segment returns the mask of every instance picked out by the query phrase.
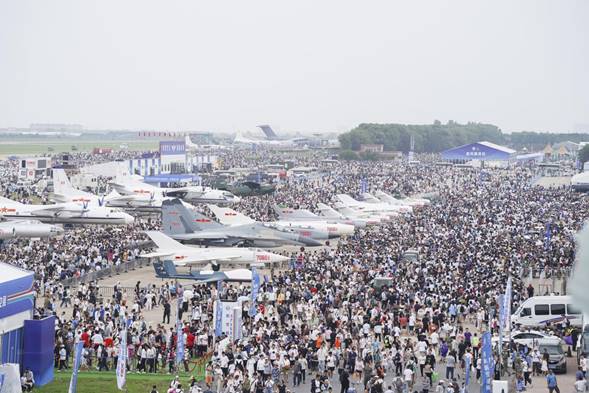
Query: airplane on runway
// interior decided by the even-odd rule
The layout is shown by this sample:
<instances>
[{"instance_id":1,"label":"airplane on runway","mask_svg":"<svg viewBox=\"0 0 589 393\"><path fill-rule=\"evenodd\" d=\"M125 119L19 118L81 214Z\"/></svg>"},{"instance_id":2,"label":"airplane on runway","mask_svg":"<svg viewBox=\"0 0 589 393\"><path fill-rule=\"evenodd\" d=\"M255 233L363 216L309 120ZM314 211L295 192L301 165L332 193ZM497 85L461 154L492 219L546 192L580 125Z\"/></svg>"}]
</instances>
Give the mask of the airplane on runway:
<instances>
[{"instance_id":1,"label":"airplane on runway","mask_svg":"<svg viewBox=\"0 0 589 393\"><path fill-rule=\"evenodd\" d=\"M274 209L278 216L281 220L300 221L312 221L332 223L339 223L348 225L352 225L355 227L364 227L368 224L366 220L355 219L347 219L342 215L329 217L317 215L306 209L292 209L275 205Z\"/></svg>"},{"instance_id":2,"label":"airplane on runway","mask_svg":"<svg viewBox=\"0 0 589 393\"><path fill-rule=\"evenodd\" d=\"M229 204L238 203L241 199L230 192L222 190L218 190L202 186L188 186L177 188L163 188L145 183L129 176L122 176L118 174L114 182L109 183L117 192L123 195L146 195L158 199L162 199L166 197L179 198L192 203L200 203Z\"/></svg>"},{"instance_id":3,"label":"airplane on runway","mask_svg":"<svg viewBox=\"0 0 589 393\"><path fill-rule=\"evenodd\" d=\"M0 196L0 215L8 219L32 219L47 223L80 224L133 224L134 218L128 214L117 209L98 206L90 206L86 203L76 203L74 202L50 205L41 205L23 204Z\"/></svg>"},{"instance_id":4,"label":"airplane on runway","mask_svg":"<svg viewBox=\"0 0 589 393\"><path fill-rule=\"evenodd\" d=\"M258 264L270 264L285 261L290 258L254 248L230 248L216 247L200 248L188 246L181 243L158 231L146 231L147 236L155 243L157 248L154 252L143 254L141 256L147 258L155 258L169 260L173 261L175 265L182 266L203 266L211 264L214 270L218 271L221 263L236 263L253 265Z\"/></svg>"},{"instance_id":5,"label":"airplane on runway","mask_svg":"<svg viewBox=\"0 0 589 393\"><path fill-rule=\"evenodd\" d=\"M184 242L224 246L244 245L262 247L276 247L288 244L293 245L320 246L322 242L290 231L276 229L262 223L255 222L236 226L229 226L221 224L193 209L189 210L180 199L173 199L162 202L162 224L163 232L174 239Z\"/></svg>"},{"instance_id":6,"label":"airplane on runway","mask_svg":"<svg viewBox=\"0 0 589 393\"><path fill-rule=\"evenodd\" d=\"M103 206L117 208L131 209L139 211L157 211L161 209L162 198L156 198L155 193L147 194L119 195L114 189L110 194L104 196L100 196L74 188L68 178L64 170L59 167L53 170L53 179L54 191L51 197L52 201L59 203L67 203L72 202L81 203L85 203L90 206Z\"/></svg>"},{"instance_id":7,"label":"airplane on runway","mask_svg":"<svg viewBox=\"0 0 589 393\"><path fill-rule=\"evenodd\" d=\"M205 144L201 145L193 143L189 135L185 135L185 141L186 149L189 151L193 151L214 150L226 150L230 149L228 146L212 144Z\"/></svg>"},{"instance_id":8,"label":"airplane on runway","mask_svg":"<svg viewBox=\"0 0 589 393\"><path fill-rule=\"evenodd\" d=\"M338 237L344 235L350 235L354 233L354 226L352 225L337 223L329 223L325 221L301 220L281 220L267 223L266 224L279 229L293 231L298 233L303 236L310 237L314 239L320 240ZM215 206L209 205L209 208L215 215L220 222L227 225L237 225L251 223L256 221L240 213L228 208L223 208Z\"/></svg>"},{"instance_id":9,"label":"airplane on runway","mask_svg":"<svg viewBox=\"0 0 589 393\"><path fill-rule=\"evenodd\" d=\"M0 241L15 238L43 238L55 236L64 233L63 228L55 225L42 223L37 220L10 220L6 221L0 222Z\"/></svg>"}]
</instances>

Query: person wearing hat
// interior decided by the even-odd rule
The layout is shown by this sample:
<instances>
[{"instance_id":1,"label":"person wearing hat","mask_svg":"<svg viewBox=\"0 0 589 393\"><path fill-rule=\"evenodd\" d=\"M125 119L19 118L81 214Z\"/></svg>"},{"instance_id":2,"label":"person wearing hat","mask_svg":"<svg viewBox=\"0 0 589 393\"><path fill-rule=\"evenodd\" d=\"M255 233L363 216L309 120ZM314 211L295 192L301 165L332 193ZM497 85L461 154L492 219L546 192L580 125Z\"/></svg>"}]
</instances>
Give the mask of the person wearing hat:
<instances>
[{"instance_id":1,"label":"person wearing hat","mask_svg":"<svg viewBox=\"0 0 589 393\"><path fill-rule=\"evenodd\" d=\"M67 352L64 345L62 344L61 344L59 352L59 370L57 371L61 372L62 370L67 368L66 361L67 356Z\"/></svg>"}]
</instances>

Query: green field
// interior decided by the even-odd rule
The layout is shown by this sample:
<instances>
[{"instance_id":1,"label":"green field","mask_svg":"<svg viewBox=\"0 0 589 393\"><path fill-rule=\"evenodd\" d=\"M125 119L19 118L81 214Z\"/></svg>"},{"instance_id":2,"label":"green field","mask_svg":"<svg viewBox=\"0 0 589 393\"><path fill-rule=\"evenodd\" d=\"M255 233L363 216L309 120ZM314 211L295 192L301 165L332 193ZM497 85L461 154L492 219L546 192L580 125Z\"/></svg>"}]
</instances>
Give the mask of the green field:
<instances>
[{"instance_id":1,"label":"green field","mask_svg":"<svg viewBox=\"0 0 589 393\"><path fill-rule=\"evenodd\" d=\"M77 391L85 393L100 393L121 392L117 389L116 380L116 376L113 371L105 372L91 371L93 372L81 371L78 375L78 380ZM130 393L149 393L153 385L156 385L159 392L162 393L166 392L175 375L161 374L145 374L127 373L126 391ZM55 372L55 380L51 383L45 386L38 388L33 391L45 393L62 393L68 391L71 375L71 369L66 372ZM188 387L189 383L190 375L185 373L179 373L183 388Z\"/></svg>"},{"instance_id":2,"label":"green field","mask_svg":"<svg viewBox=\"0 0 589 393\"><path fill-rule=\"evenodd\" d=\"M121 144L127 144L129 150L154 150L158 148L158 140L122 140L104 139L100 140L71 138L65 139L52 138L42 139L7 139L0 138L0 156L21 155L33 155L51 152L52 153L67 152L71 152L74 145L78 151L90 151L96 147L119 149Z\"/></svg>"}]
</instances>

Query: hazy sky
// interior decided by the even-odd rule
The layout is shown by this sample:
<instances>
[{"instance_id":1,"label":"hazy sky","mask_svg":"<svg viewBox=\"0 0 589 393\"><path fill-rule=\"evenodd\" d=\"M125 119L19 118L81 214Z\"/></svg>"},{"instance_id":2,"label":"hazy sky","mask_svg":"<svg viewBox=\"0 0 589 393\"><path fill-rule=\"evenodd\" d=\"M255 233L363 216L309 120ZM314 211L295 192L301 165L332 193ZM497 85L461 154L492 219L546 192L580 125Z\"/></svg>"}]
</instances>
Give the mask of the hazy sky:
<instances>
[{"instance_id":1,"label":"hazy sky","mask_svg":"<svg viewBox=\"0 0 589 393\"><path fill-rule=\"evenodd\" d=\"M257 124L269 123L280 131L345 131L362 122L432 123L433 119L495 123L505 130L572 130L576 124L589 124L589 0L428 1L256 0L184 1L76 0L0 1L0 127L25 127L32 123L80 123L89 128L110 128L229 131L252 131Z\"/></svg>"}]
</instances>

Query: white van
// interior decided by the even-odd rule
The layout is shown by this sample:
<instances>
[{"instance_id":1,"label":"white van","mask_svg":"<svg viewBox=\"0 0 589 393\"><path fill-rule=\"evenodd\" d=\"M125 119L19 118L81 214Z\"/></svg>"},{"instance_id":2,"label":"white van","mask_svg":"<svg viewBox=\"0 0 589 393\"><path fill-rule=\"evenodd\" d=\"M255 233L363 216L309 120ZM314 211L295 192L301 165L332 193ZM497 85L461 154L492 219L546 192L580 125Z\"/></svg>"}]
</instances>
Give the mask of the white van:
<instances>
[{"instance_id":1,"label":"white van","mask_svg":"<svg viewBox=\"0 0 589 393\"><path fill-rule=\"evenodd\" d=\"M549 323L558 323L567 318L572 326L582 326L582 313L580 309L572 304L572 300L570 296L535 296L524 301L511 316L511 322L526 327L539 327L544 326Z\"/></svg>"}]
</instances>

